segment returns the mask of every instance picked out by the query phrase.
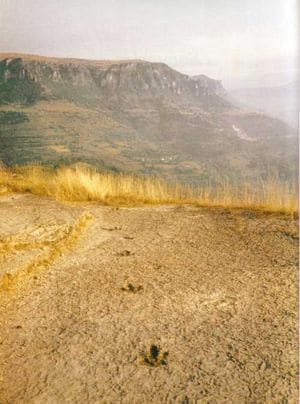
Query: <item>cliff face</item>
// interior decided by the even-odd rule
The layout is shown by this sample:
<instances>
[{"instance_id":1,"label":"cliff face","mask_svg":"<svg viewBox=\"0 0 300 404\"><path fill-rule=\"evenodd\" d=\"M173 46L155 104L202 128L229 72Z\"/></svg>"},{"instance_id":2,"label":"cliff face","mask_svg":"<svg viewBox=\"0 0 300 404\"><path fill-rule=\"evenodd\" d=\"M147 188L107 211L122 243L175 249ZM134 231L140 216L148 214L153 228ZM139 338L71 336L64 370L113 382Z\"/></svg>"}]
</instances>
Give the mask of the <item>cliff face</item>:
<instances>
[{"instance_id":1,"label":"cliff face","mask_svg":"<svg viewBox=\"0 0 300 404\"><path fill-rule=\"evenodd\" d=\"M95 62L71 61L64 60L21 58L6 57L0 61L0 103L10 102L33 103L42 98L71 98L76 94L91 99L104 99L109 102L108 96L128 101L137 102L154 98L168 98L179 103L191 102L206 105L206 100L219 106L228 104L220 98L225 92L220 82L209 78L203 75L191 78L174 70L162 63L152 63L138 60L130 61Z\"/></svg>"},{"instance_id":2,"label":"cliff face","mask_svg":"<svg viewBox=\"0 0 300 404\"><path fill-rule=\"evenodd\" d=\"M203 88L207 88L214 93L219 96L222 97L226 96L227 93L223 86L221 81L212 79L204 75L195 75L197 76L192 76L192 78L197 84Z\"/></svg>"}]
</instances>

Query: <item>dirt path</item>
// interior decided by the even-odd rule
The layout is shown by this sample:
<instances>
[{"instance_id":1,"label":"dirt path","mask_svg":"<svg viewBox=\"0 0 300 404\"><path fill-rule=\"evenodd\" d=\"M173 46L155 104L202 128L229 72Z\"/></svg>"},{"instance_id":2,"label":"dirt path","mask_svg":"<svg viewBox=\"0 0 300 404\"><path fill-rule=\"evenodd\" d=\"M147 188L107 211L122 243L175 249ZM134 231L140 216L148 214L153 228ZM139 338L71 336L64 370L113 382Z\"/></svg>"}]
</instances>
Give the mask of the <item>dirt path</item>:
<instances>
[{"instance_id":1,"label":"dirt path","mask_svg":"<svg viewBox=\"0 0 300 404\"><path fill-rule=\"evenodd\" d=\"M297 403L297 265L298 247L297 224L287 216L187 207L162 207L127 209L86 205L65 205L40 197L18 195L0 198L0 355L0 403L270 403Z\"/></svg>"}]
</instances>

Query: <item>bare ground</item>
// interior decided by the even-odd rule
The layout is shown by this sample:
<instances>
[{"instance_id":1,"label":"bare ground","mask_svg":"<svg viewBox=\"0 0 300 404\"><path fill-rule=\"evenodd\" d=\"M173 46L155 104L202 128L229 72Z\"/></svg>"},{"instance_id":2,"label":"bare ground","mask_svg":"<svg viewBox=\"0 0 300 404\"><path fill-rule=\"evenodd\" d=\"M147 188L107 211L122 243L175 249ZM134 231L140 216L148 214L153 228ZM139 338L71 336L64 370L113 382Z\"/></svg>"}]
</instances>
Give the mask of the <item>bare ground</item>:
<instances>
[{"instance_id":1,"label":"bare ground","mask_svg":"<svg viewBox=\"0 0 300 404\"><path fill-rule=\"evenodd\" d=\"M44 198L27 195L14 195L0 197L0 364L0 403L271 403L296 403L298 386L297 339L297 272L298 244L297 223L286 215L187 207L112 208L91 204L63 204Z\"/></svg>"}]
</instances>

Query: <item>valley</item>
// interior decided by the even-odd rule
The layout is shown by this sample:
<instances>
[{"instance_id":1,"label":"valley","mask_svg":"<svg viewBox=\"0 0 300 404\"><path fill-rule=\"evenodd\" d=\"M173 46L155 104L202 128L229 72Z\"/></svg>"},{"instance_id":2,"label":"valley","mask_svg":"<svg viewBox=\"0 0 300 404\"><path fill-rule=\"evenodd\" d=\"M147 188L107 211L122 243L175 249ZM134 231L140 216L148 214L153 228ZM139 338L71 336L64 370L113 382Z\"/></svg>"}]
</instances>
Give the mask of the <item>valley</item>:
<instances>
[{"instance_id":1,"label":"valley","mask_svg":"<svg viewBox=\"0 0 300 404\"><path fill-rule=\"evenodd\" d=\"M192 77L182 74L161 63L153 63L142 61L90 61L71 59L58 59L35 56L1 54L0 61L0 160L9 165L41 162L48 165L72 164L81 161L101 169L160 176L169 181L178 181L193 184L216 182L225 177L236 184L246 179L257 180L276 172L284 179L295 177L295 163L297 156L297 138L295 130L282 122L259 113L239 108L227 101L226 92L219 81L211 79L203 75Z\"/></svg>"}]
</instances>

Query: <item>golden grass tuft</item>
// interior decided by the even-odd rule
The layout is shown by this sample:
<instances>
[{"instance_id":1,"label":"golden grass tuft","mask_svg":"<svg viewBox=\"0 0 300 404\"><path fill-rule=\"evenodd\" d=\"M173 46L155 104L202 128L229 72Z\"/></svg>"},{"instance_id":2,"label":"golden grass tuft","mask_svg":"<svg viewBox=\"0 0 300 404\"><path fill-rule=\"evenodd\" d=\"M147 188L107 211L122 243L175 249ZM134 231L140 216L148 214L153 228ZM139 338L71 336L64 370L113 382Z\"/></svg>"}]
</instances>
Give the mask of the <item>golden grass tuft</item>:
<instances>
[{"instance_id":1,"label":"golden grass tuft","mask_svg":"<svg viewBox=\"0 0 300 404\"><path fill-rule=\"evenodd\" d=\"M36 195L47 196L63 201L96 201L104 204L121 205L162 204L194 204L200 206L218 206L228 208L240 208L292 213L298 212L298 201L296 184L283 182L276 177L271 178L266 181L258 181L255 185L247 184L238 187L232 185L225 181L218 187L207 186L201 187L194 187L177 184L169 184L157 178L130 175L106 173L99 173L94 169L83 166L64 167L57 169L52 169L38 165L10 168L0 167L0 193L19 192L29 192Z\"/></svg>"}]
</instances>

